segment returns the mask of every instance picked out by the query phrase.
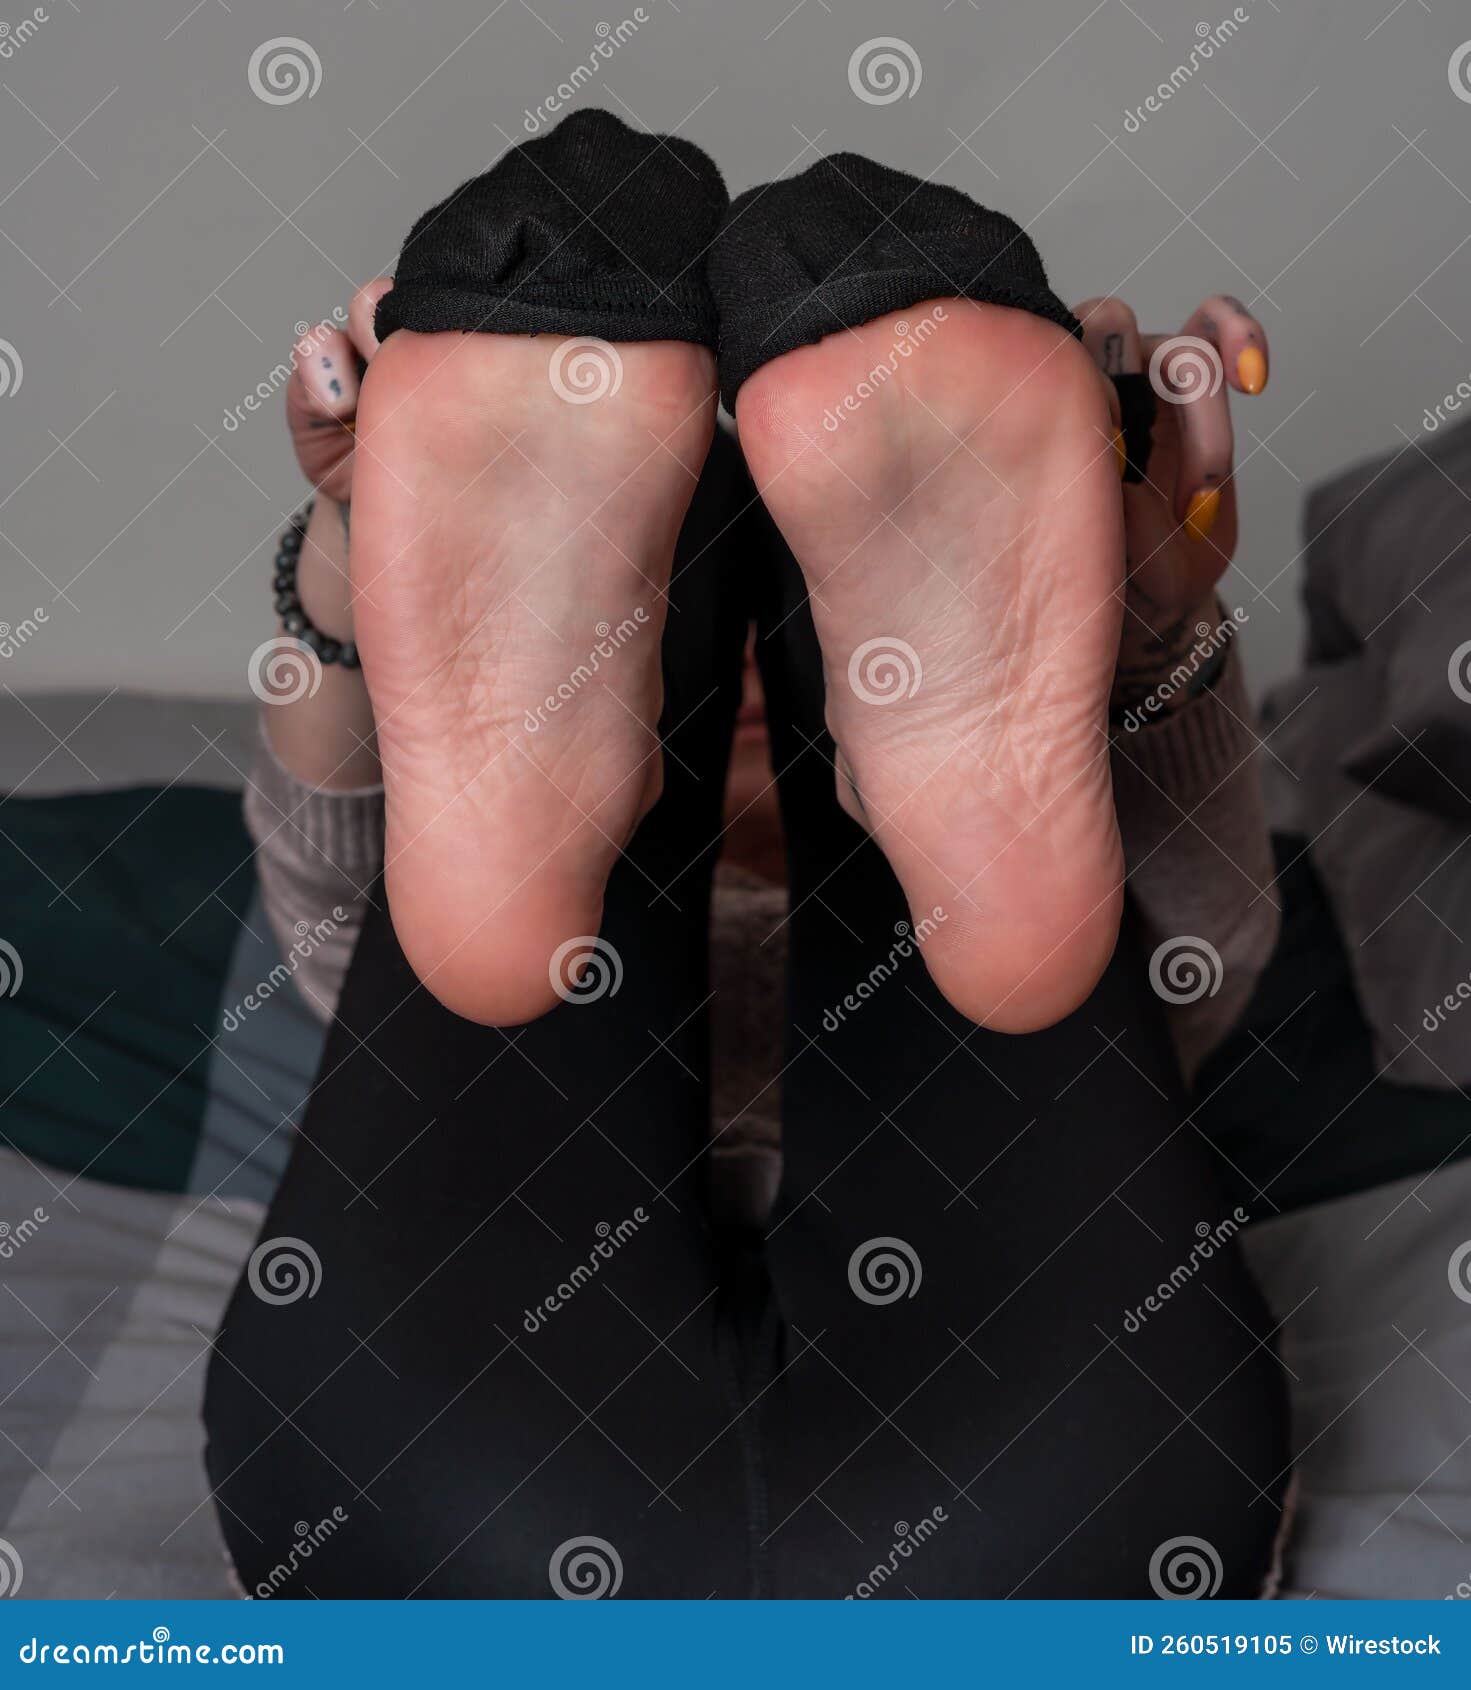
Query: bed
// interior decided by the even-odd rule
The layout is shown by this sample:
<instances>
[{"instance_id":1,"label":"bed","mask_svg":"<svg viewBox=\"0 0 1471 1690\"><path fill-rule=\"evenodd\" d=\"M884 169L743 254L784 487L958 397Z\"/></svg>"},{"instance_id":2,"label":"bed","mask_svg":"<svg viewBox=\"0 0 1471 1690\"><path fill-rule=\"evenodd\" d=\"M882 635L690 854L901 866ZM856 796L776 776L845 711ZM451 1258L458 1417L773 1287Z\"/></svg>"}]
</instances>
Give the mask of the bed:
<instances>
[{"instance_id":1,"label":"bed","mask_svg":"<svg viewBox=\"0 0 1471 1690\"><path fill-rule=\"evenodd\" d=\"M0 698L0 1260L0 1536L26 1597L216 1597L233 1592L203 1471L200 1407L212 1336L284 1166L321 1051L322 1030L286 977L266 996L255 990L282 961L262 918L239 800L255 728L250 706L113 692L22 697ZM1194 1126L1210 1141L1228 1187L1253 1217L1244 1245L1275 1314L1293 1403L1298 1499L1282 1595L1440 1597L1471 1592L1471 1253L1471 1104L1361 1078L1352 1063L1353 993L1320 925L1293 933L1242 1029L1215 1061ZM1315 1008L1288 1013L1305 979Z\"/></svg>"}]
</instances>

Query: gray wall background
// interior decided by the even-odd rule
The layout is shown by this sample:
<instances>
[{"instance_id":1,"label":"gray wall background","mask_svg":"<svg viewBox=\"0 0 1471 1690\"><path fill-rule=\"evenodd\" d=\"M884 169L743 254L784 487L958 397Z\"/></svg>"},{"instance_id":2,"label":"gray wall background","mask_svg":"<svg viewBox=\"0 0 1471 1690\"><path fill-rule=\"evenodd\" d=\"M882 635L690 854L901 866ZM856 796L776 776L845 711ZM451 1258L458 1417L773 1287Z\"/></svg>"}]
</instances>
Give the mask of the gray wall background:
<instances>
[{"instance_id":1,"label":"gray wall background","mask_svg":"<svg viewBox=\"0 0 1471 1690\"><path fill-rule=\"evenodd\" d=\"M38 15L11 0L0 48L0 336L22 363L1 345L0 622L48 617L0 666L0 684L19 691L102 685L243 696L248 654L271 627L264 580L276 530L302 494L276 400L227 433L221 419L288 355L296 324L344 306L356 282L389 269L412 217L523 135L523 117L590 55L598 26L631 16L626 0L324 0L298 6L252 0L47 0ZM580 96L649 129L677 129L715 154L733 191L847 148L962 188L1030 225L1064 298L1116 290L1136 306L1147 329L1174 330L1204 294L1223 289L1254 305L1273 343L1268 394L1236 406L1245 538L1227 591L1250 608L1249 663L1259 687L1296 663L1298 512L1305 487L1366 453L1415 449L1424 410L1471 373L1471 104L1453 91L1448 66L1471 31L1467 0L1247 0L1239 33L1133 135L1123 121L1232 8L1215 0L1191 9L1169 0L642 0L649 17ZM323 68L316 94L273 106L253 94L246 75L253 50L277 35L309 42ZM873 36L900 36L923 67L913 97L871 106L849 88L849 56Z\"/></svg>"}]
</instances>

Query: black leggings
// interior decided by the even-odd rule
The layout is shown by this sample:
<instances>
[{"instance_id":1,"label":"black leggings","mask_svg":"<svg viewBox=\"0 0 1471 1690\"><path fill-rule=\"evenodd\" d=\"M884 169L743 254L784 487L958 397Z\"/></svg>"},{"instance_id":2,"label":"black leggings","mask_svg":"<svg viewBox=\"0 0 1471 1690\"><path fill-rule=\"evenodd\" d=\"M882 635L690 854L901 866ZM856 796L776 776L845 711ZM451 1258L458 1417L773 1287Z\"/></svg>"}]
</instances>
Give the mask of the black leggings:
<instances>
[{"instance_id":1,"label":"black leggings","mask_svg":"<svg viewBox=\"0 0 1471 1690\"><path fill-rule=\"evenodd\" d=\"M622 965L621 988L504 1032L458 1021L414 981L378 896L360 941L304 1125L261 1237L306 1243L322 1264L315 1295L268 1302L243 1278L224 1319L207 1386L208 1469L231 1554L246 1586L299 1597L545 1597L1140 1596L1200 1569L1221 1596L1253 1596L1268 1570L1286 1469L1282 1375L1207 1155L1179 1092L1165 1030L1128 921L1115 960L1087 1005L1055 1029L1020 1039L977 1030L945 1005L902 936L908 912L883 856L837 808L818 650L796 570L770 530L732 447L719 438L680 541L665 650L666 789L611 878L602 936ZM756 617L793 875L782 1189L765 1237L716 1227L707 1206L707 905L748 618Z\"/></svg>"}]
</instances>

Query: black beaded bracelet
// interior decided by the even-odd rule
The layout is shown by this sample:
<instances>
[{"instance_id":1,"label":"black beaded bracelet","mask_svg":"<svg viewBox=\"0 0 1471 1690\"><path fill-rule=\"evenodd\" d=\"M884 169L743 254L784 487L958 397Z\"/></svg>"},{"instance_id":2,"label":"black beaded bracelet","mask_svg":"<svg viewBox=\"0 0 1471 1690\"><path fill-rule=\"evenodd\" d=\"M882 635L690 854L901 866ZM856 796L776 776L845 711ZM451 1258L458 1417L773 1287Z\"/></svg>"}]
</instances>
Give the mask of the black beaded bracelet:
<instances>
[{"instance_id":1,"label":"black beaded bracelet","mask_svg":"<svg viewBox=\"0 0 1471 1690\"><path fill-rule=\"evenodd\" d=\"M355 642L335 640L314 626L303 609L297 587L297 568L303 540L314 505L310 501L304 509L293 516L288 527L281 535L273 562L274 603L284 632L305 644L324 665L336 663L349 670L359 668L359 658Z\"/></svg>"}]
</instances>

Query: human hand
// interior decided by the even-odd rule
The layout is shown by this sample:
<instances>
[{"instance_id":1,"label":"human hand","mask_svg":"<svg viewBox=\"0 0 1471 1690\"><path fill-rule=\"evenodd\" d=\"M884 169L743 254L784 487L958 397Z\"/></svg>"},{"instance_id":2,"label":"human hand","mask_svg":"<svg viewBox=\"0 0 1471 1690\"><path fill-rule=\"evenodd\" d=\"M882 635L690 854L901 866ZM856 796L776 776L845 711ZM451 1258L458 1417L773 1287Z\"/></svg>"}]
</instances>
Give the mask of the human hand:
<instances>
[{"instance_id":1,"label":"human hand","mask_svg":"<svg viewBox=\"0 0 1471 1690\"><path fill-rule=\"evenodd\" d=\"M1268 345L1262 325L1234 298L1216 295L1201 304L1176 335L1141 334L1134 312L1120 299L1099 297L1076 306L1086 345L1107 377L1147 374L1157 402L1144 480L1125 483L1126 569L1125 611L1115 703L1147 689L1200 639L1200 624L1213 631L1219 618L1214 591L1234 555L1238 533L1229 388L1250 396L1262 392L1268 376Z\"/></svg>"},{"instance_id":2,"label":"human hand","mask_svg":"<svg viewBox=\"0 0 1471 1690\"><path fill-rule=\"evenodd\" d=\"M315 491L345 506L350 496L355 421L361 373L379 345L372 324L377 303L392 286L392 278L378 278L357 291L348 307L345 329L328 322L318 324L299 339L293 349L293 371L286 388L286 415L299 465Z\"/></svg>"}]
</instances>

